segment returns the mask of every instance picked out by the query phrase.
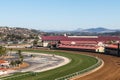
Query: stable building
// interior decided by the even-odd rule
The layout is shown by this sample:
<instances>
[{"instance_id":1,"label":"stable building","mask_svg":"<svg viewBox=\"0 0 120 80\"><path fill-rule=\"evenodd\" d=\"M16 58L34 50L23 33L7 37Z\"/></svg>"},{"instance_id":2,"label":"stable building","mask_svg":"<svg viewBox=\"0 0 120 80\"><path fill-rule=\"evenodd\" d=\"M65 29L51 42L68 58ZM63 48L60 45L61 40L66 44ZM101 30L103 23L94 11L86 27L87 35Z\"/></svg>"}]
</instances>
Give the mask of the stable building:
<instances>
[{"instance_id":1,"label":"stable building","mask_svg":"<svg viewBox=\"0 0 120 80\"><path fill-rule=\"evenodd\" d=\"M105 47L105 54L117 56L120 56L120 44L118 43L116 44L110 44L106 46Z\"/></svg>"},{"instance_id":2,"label":"stable building","mask_svg":"<svg viewBox=\"0 0 120 80\"><path fill-rule=\"evenodd\" d=\"M49 44L53 43L57 44L58 43L62 40L68 38L65 36L43 36L41 37L42 41L42 46L44 47L48 47L49 45Z\"/></svg>"},{"instance_id":3,"label":"stable building","mask_svg":"<svg viewBox=\"0 0 120 80\"><path fill-rule=\"evenodd\" d=\"M43 47L48 47L53 48L53 47L61 49L67 49L71 50L74 49L88 51L99 52L104 53L105 51L105 46L108 44L116 43L120 41L120 38L116 36L42 36L41 39L42 39L42 43Z\"/></svg>"}]
</instances>

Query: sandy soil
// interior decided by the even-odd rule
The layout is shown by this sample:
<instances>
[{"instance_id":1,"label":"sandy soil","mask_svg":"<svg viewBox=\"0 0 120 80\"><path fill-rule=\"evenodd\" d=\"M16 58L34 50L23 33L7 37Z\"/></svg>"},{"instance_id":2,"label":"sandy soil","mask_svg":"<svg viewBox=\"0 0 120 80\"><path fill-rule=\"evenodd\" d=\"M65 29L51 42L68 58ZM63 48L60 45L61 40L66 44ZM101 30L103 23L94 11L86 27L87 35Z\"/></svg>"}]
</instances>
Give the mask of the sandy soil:
<instances>
[{"instance_id":1,"label":"sandy soil","mask_svg":"<svg viewBox=\"0 0 120 80\"><path fill-rule=\"evenodd\" d=\"M14 56L5 56L3 57L4 59L9 58L14 58Z\"/></svg>"},{"instance_id":2,"label":"sandy soil","mask_svg":"<svg viewBox=\"0 0 120 80\"><path fill-rule=\"evenodd\" d=\"M24 54L28 54L29 53L29 55L32 54L37 55L37 56L33 58L31 58L27 59L31 62L31 61L35 61L33 66L32 64L30 64L31 66L28 67L28 68L20 70L23 72L30 71L38 72L41 72L53 69L64 65L68 64L71 60L65 57L57 55L54 55L54 58L52 54L48 54L40 53L42 54L38 53L32 53L28 52L24 52ZM46 56L45 60L46 59L48 59L50 60L48 61L43 62L45 61L43 61L42 65L41 62L42 58L39 56ZM34 64L36 63L37 61L37 64ZM52 58L50 59L48 58ZM38 60L39 58L39 62ZM26 61L27 63L27 60Z\"/></svg>"},{"instance_id":3,"label":"sandy soil","mask_svg":"<svg viewBox=\"0 0 120 80\"><path fill-rule=\"evenodd\" d=\"M17 70L23 68L25 68L29 66L29 64L25 62L24 62L17 67L12 68L13 70Z\"/></svg>"},{"instance_id":4,"label":"sandy soil","mask_svg":"<svg viewBox=\"0 0 120 80\"><path fill-rule=\"evenodd\" d=\"M81 77L78 78L78 77L75 79L73 80L120 80L120 57L113 56L101 54L95 53L81 52L78 53L82 54L80 53L88 54L94 56L96 56L102 59L103 59L104 63L104 65L101 69L97 70L97 71L85 76Z\"/></svg>"}]
</instances>

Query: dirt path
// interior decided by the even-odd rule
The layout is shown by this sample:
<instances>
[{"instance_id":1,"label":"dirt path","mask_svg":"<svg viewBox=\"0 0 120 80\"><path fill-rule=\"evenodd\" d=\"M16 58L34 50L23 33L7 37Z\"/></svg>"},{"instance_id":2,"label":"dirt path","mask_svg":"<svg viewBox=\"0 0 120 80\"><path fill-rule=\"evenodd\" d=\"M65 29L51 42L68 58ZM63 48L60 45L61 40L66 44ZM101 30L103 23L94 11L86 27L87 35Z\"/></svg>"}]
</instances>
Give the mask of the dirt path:
<instances>
[{"instance_id":1,"label":"dirt path","mask_svg":"<svg viewBox=\"0 0 120 80\"><path fill-rule=\"evenodd\" d=\"M74 79L75 80L120 80L120 57L118 57L107 55L94 53L82 52L78 52L81 54L82 53L91 55L99 57L99 58L103 59L104 63L104 66L102 68L95 72L86 76L84 76L80 78Z\"/></svg>"}]
</instances>

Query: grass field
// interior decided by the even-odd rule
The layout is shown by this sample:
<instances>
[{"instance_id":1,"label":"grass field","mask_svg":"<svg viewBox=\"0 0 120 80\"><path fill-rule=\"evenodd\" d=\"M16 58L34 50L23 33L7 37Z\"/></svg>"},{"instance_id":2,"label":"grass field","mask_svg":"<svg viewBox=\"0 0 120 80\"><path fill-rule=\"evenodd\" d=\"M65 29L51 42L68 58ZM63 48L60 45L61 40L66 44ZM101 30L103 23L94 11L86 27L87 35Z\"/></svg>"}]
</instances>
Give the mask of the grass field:
<instances>
[{"instance_id":1,"label":"grass field","mask_svg":"<svg viewBox=\"0 0 120 80\"><path fill-rule=\"evenodd\" d=\"M97 63L97 59L89 56L77 54L70 52L55 51L51 51L37 50L28 50L31 52L36 52L50 54L54 54L63 56L68 58L71 59L71 62L66 65L63 66L58 68L43 72L38 73L35 75L33 75L21 76L7 79L4 80L53 80L60 77L70 74L75 72L80 71L89 67ZM12 76L16 76L20 74L15 74Z\"/></svg>"}]
</instances>

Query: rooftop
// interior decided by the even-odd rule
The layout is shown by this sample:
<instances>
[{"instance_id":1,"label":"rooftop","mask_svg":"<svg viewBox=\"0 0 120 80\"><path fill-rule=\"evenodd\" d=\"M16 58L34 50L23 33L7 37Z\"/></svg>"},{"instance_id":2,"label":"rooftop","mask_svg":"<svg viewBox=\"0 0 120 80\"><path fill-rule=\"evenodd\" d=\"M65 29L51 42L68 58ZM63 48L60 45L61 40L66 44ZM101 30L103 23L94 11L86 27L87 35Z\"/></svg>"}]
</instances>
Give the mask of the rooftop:
<instances>
[{"instance_id":1,"label":"rooftop","mask_svg":"<svg viewBox=\"0 0 120 80\"><path fill-rule=\"evenodd\" d=\"M65 36L43 36L41 37L43 41L46 40L50 40L50 41L54 40L67 41L115 41L113 40L118 41L120 41L120 37L116 36L97 36L99 37L93 36L94 37L90 36L86 37L88 36L80 36L82 37L78 36L72 36L74 37L70 36L72 37L67 36L69 37Z\"/></svg>"}]
</instances>

